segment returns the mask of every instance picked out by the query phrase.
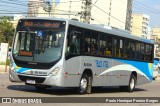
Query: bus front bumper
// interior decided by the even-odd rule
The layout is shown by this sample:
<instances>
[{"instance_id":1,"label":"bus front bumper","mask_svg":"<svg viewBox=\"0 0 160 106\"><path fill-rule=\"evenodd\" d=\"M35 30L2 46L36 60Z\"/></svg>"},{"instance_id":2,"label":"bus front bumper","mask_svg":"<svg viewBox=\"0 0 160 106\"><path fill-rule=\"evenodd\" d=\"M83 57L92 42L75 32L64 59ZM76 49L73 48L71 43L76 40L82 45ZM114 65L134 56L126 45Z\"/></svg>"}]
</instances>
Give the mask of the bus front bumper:
<instances>
[{"instance_id":1,"label":"bus front bumper","mask_svg":"<svg viewBox=\"0 0 160 106\"><path fill-rule=\"evenodd\" d=\"M9 71L9 80L12 82L22 82L19 78L17 73L16 73L12 71L11 72L11 68Z\"/></svg>"},{"instance_id":2,"label":"bus front bumper","mask_svg":"<svg viewBox=\"0 0 160 106\"><path fill-rule=\"evenodd\" d=\"M12 71L9 71L9 78L11 82L25 82L27 84L37 85L41 85L56 86L62 86L61 80L59 80L59 77L53 76L37 76L33 75L21 74L16 73ZM34 83L30 83L26 81L28 80L36 82Z\"/></svg>"}]
</instances>

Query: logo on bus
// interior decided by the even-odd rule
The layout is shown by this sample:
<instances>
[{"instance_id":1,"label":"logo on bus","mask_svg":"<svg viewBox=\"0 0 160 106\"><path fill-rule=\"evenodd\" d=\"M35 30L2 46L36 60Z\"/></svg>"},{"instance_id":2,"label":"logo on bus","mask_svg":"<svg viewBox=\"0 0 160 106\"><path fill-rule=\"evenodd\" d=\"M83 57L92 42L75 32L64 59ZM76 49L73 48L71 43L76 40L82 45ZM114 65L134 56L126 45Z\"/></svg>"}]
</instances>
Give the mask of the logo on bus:
<instances>
[{"instance_id":1,"label":"logo on bus","mask_svg":"<svg viewBox=\"0 0 160 106\"><path fill-rule=\"evenodd\" d=\"M109 68L108 63L108 61L95 60L96 64L97 67L100 68Z\"/></svg>"}]
</instances>

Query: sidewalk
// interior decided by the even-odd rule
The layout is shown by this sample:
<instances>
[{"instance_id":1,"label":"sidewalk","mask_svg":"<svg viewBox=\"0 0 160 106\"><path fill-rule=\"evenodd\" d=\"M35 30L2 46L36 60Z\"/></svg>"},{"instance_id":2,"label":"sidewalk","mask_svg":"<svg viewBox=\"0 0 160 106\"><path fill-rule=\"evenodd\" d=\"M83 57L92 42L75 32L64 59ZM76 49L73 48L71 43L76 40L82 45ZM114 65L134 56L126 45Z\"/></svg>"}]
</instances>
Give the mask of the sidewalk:
<instances>
[{"instance_id":1,"label":"sidewalk","mask_svg":"<svg viewBox=\"0 0 160 106\"><path fill-rule=\"evenodd\" d=\"M5 65L0 65L0 73L5 73L5 69L6 67ZM8 73L9 69L9 66L7 66L7 71Z\"/></svg>"},{"instance_id":2,"label":"sidewalk","mask_svg":"<svg viewBox=\"0 0 160 106\"><path fill-rule=\"evenodd\" d=\"M156 77L158 78L155 78L155 80L160 80L160 76Z\"/></svg>"}]
</instances>

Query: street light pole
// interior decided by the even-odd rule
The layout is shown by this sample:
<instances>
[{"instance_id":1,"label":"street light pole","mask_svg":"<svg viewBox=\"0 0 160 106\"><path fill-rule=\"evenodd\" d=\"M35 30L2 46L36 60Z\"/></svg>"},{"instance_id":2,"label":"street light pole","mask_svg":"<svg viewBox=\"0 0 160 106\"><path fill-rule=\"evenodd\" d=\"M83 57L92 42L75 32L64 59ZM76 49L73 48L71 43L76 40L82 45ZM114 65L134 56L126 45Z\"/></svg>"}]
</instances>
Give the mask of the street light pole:
<instances>
[{"instance_id":1,"label":"street light pole","mask_svg":"<svg viewBox=\"0 0 160 106\"><path fill-rule=\"evenodd\" d=\"M83 7L83 11L81 13L81 17L83 20L82 19L83 22L90 23L91 15L91 8L92 0L83 0L82 2L83 4L82 9Z\"/></svg>"},{"instance_id":2,"label":"street light pole","mask_svg":"<svg viewBox=\"0 0 160 106\"><path fill-rule=\"evenodd\" d=\"M43 5L43 10L44 10L49 13L49 17L50 17L51 7L52 7L50 3L50 1L45 1Z\"/></svg>"}]
</instances>

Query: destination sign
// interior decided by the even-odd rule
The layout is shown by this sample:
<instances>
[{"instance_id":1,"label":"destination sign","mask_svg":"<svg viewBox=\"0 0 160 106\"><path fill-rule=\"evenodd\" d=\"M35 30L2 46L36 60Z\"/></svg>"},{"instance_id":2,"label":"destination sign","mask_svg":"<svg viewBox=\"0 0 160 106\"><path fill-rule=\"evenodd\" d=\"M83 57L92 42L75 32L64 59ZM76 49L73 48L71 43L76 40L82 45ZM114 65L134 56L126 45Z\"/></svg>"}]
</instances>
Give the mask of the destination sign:
<instances>
[{"instance_id":1,"label":"destination sign","mask_svg":"<svg viewBox=\"0 0 160 106\"><path fill-rule=\"evenodd\" d=\"M32 52L28 51L21 51L23 50L19 51L19 55L24 56L32 56L33 55Z\"/></svg>"},{"instance_id":2,"label":"destination sign","mask_svg":"<svg viewBox=\"0 0 160 106\"><path fill-rule=\"evenodd\" d=\"M56 22L52 23L48 22L40 23L42 22L37 22L25 21L24 24L24 26L30 27L34 26L34 27L38 26L36 27L40 26L49 27L59 28L60 24L61 23Z\"/></svg>"},{"instance_id":3,"label":"destination sign","mask_svg":"<svg viewBox=\"0 0 160 106\"><path fill-rule=\"evenodd\" d=\"M58 28L65 28L65 22L63 21L58 21L54 20L56 21L52 20L47 20L33 19L23 19L25 20L20 20L18 24L18 27L43 27Z\"/></svg>"}]
</instances>

